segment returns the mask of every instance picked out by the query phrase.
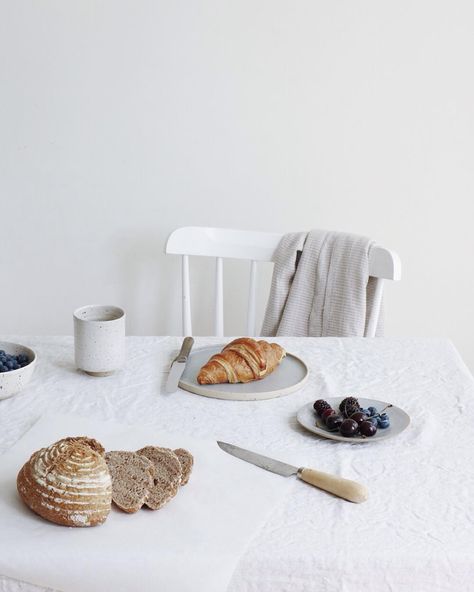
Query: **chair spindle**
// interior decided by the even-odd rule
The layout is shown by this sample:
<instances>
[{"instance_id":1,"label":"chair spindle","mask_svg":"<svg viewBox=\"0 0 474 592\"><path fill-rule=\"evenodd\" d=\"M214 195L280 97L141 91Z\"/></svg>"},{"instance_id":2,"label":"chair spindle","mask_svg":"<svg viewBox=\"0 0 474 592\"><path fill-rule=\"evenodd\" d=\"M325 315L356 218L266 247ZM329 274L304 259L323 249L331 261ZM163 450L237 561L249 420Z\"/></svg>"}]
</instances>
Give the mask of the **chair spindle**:
<instances>
[{"instance_id":1,"label":"chair spindle","mask_svg":"<svg viewBox=\"0 0 474 592\"><path fill-rule=\"evenodd\" d=\"M189 259L189 255L182 255L182 313L183 335L186 336L192 336L192 331L191 306L190 293Z\"/></svg>"},{"instance_id":2,"label":"chair spindle","mask_svg":"<svg viewBox=\"0 0 474 592\"><path fill-rule=\"evenodd\" d=\"M247 323L247 332L248 336L255 336L256 302L256 291L257 269L257 261L253 260L251 261L250 272L249 291L248 300Z\"/></svg>"},{"instance_id":3,"label":"chair spindle","mask_svg":"<svg viewBox=\"0 0 474 592\"><path fill-rule=\"evenodd\" d=\"M381 309L382 300L384 284L384 280L381 278L377 278L374 292L372 309L366 325L365 337L375 337L376 331Z\"/></svg>"},{"instance_id":4,"label":"chair spindle","mask_svg":"<svg viewBox=\"0 0 474 592\"><path fill-rule=\"evenodd\" d=\"M221 337L224 335L224 316L223 293L223 259L220 257L216 257L215 291L215 328L214 332L216 336Z\"/></svg>"}]
</instances>

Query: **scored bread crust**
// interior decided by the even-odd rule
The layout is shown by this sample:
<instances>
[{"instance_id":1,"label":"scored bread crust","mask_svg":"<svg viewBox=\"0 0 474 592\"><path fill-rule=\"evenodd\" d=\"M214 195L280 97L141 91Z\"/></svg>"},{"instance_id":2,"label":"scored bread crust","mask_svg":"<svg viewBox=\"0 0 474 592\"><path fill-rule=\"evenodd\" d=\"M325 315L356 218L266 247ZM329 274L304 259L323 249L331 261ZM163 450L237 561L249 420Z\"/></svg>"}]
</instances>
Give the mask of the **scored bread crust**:
<instances>
[{"instance_id":1,"label":"scored bread crust","mask_svg":"<svg viewBox=\"0 0 474 592\"><path fill-rule=\"evenodd\" d=\"M112 501L122 510L128 513L135 513L143 506L154 484L155 471L154 465L149 459L134 452L122 451L111 451L106 453L105 457L112 479Z\"/></svg>"},{"instance_id":2,"label":"scored bread crust","mask_svg":"<svg viewBox=\"0 0 474 592\"><path fill-rule=\"evenodd\" d=\"M83 437L63 439L34 453L21 469L17 478L17 488L20 496L26 505L37 514L50 521L61 525L82 527L99 525L105 521L111 509L112 489L111 478L105 460L99 450L104 448L96 441Z\"/></svg>"},{"instance_id":3,"label":"scored bread crust","mask_svg":"<svg viewBox=\"0 0 474 592\"><path fill-rule=\"evenodd\" d=\"M194 460L193 455L187 450L182 448L174 449L174 452L178 458L181 464L182 472L181 484L182 486L187 484L189 480L193 468Z\"/></svg>"},{"instance_id":4,"label":"scored bread crust","mask_svg":"<svg viewBox=\"0 0 474 592\"><path fill-rule=\"evenodd\" d=\"M77 437L68 437L63 439L64 442L76 442L84 444L88 446L94 450L103 457L105 453L105 450L101 443L96 440L95 439L83 436Z\"/></svg>"},{"instance_id":5,"label":"scored bread crust","mask_svg":"<svg viewBox=\"0 0 474 592\"><path fill-rule=\"evenodd\" d=\"M153 463L155 471L154 482L145 503L151 510L156 510L162 507L176 495L179 489L183 472L178 456L170 449L152 446L147 446L137 451L137 454L144 456Z\"/></svg>"}]
</instances>

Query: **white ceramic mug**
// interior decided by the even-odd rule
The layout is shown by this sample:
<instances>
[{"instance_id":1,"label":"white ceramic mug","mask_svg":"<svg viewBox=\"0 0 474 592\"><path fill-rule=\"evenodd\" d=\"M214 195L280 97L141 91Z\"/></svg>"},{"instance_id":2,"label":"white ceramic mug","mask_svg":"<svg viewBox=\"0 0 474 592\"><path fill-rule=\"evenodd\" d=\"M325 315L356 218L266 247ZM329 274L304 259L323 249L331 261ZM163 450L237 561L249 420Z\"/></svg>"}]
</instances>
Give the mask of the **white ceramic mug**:
<instances>
[{"instance_id":1,"label":"white ceramic mug","mask_svg":"<svg viewBox=\"0 0 474 592\"><path fill-rule=\"evenodd\" d=\"M74 322L75 356L76 367L93 376L106 376L111 374L116 370L122 367L125 357L125 311L118 307L109 305L89 305L77 309L73 314Z\"/></svg>"}]
</instances>

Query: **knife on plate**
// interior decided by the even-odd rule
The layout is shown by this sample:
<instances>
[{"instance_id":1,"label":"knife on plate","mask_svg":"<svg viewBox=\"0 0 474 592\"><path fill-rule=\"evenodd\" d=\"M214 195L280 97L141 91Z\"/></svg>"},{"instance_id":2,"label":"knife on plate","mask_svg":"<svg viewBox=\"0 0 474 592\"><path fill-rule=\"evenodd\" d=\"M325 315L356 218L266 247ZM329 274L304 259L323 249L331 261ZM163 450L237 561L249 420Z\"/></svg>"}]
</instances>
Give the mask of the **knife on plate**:
<instances>
[{"instance_id":1,"label":"knife on plate","mask_svg":"<svg viewBox=\"0 0 474 592\"><path fill-rule=\"evenodd\" d=\"M368 494L367 488L363 485L351 480L346 479L333 475L308 468L300 467L300 468L224 442L218 441L217 443L221 449L233 456L269 471L285 477L295 475L302 480L309 484L333 494L339 497L355 503L361 503L367 500Z\"/></svg>"},{"instance_id":2,"label":"knife on plate","mask_svg":"<svg viewBox=\"0 0 474 592\"><path fill-rule=\"evenodd\" d=\"M178 388L179 381L185 369L187 360L194 343L194 339L191 337L185 337L182 344L180 352L172 362L171 366L165 386L165 391L168 393L174 393Z\"/></svg>"}]
</instances>

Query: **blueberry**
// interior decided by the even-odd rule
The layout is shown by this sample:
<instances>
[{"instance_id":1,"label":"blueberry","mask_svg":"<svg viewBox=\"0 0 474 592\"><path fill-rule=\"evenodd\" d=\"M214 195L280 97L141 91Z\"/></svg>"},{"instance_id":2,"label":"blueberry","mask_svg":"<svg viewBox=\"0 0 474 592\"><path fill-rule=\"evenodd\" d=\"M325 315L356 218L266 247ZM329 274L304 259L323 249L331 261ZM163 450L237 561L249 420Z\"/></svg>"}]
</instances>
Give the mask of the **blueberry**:
<instances>
[{"instance_id":1,"label":"blueberry","mask_svg":"<svg viewBox=\"0 0 474 592\"><path fill-rule=\"evenodd\" d=\"M371 415L369 411L369 409L363 408L361 408L360 411L361 412L368 417Z\"/></svg>"},{"instance_id":2,"label":"blueberry","mask_svg":"<svg viewBox=\"0 0 474 592\"><path fill-rule=\"evenodd\" d=\"M387 414L383 413L378 419L378 427L381 429L385 429L389 427L390 425L390 420Z\"/></svg>"},{"instance_id":3,"label":"blueberry","mask_svg":"<svg viewBox=\"0 0 474 592\"><path fill-rule=\"evenodd\" d=\"M6 372L19 369L29 363L29 359L25 354L13 355L7 353L3 350L0 350L0 372Z\"/></svg>"},{"instance_id":4,"label":"blueberry","mask_svg":"<svg viewBox=\"0 0 474 592\"><path fill-rule=\"evenodd\" d=\"M368 415L373 416L377 414L378 412L378 411L376 407L371 406L369 407L368 408Z\"/></svg>"}]
</instances>

